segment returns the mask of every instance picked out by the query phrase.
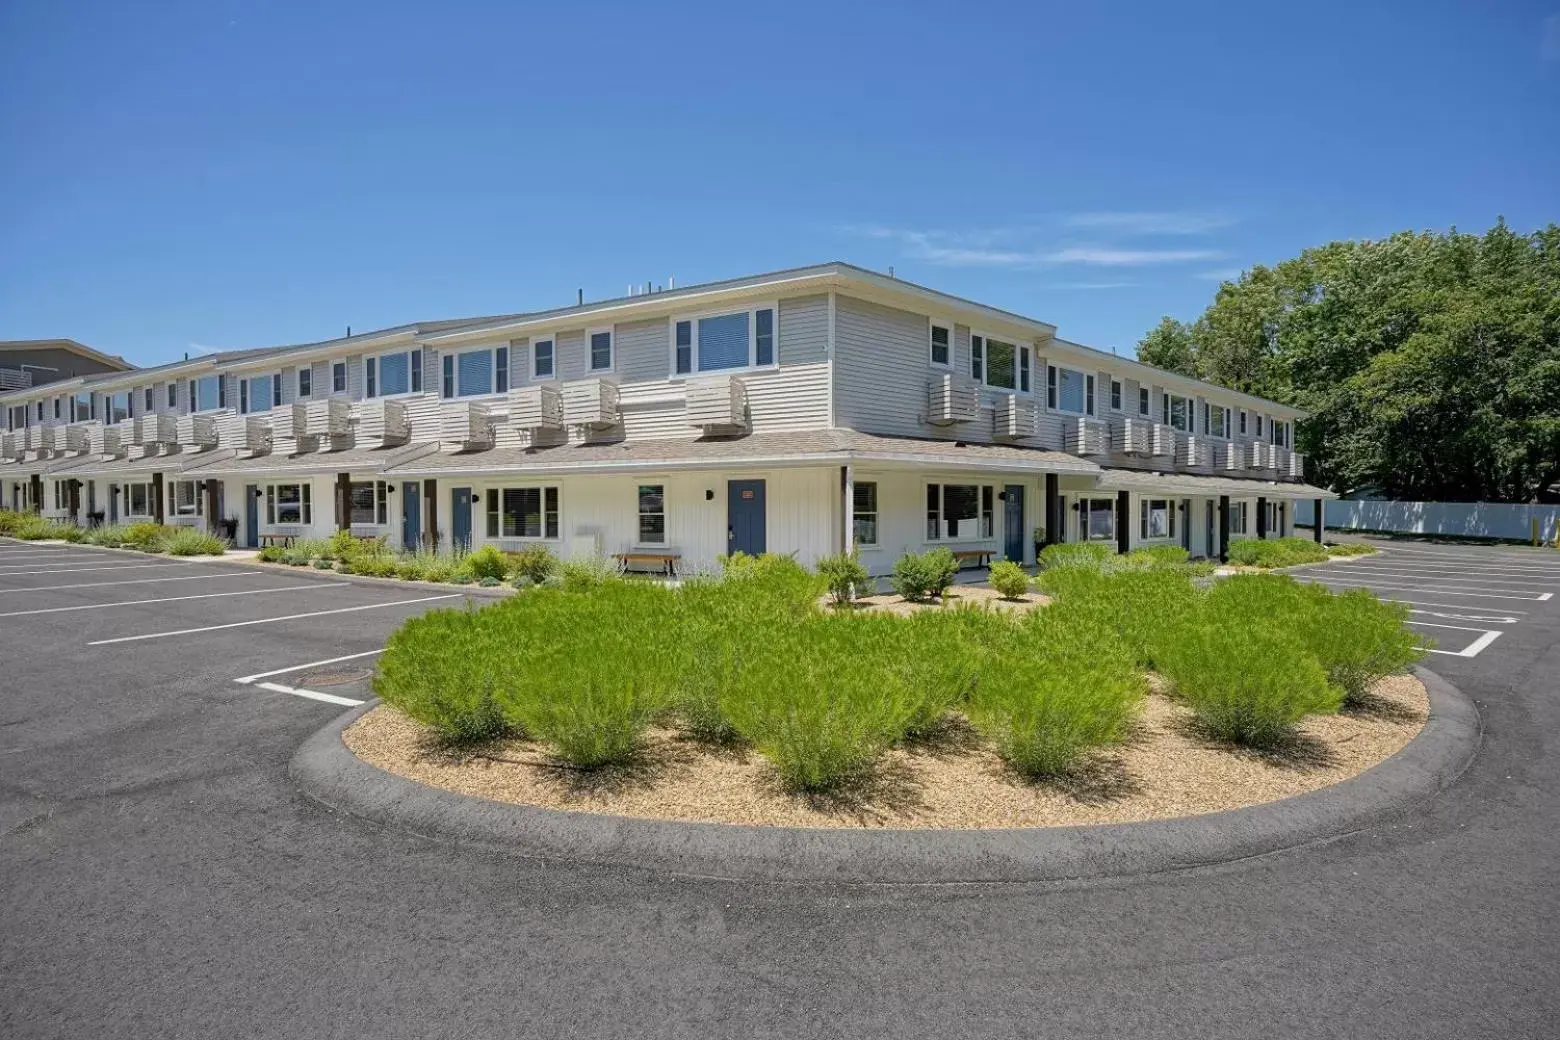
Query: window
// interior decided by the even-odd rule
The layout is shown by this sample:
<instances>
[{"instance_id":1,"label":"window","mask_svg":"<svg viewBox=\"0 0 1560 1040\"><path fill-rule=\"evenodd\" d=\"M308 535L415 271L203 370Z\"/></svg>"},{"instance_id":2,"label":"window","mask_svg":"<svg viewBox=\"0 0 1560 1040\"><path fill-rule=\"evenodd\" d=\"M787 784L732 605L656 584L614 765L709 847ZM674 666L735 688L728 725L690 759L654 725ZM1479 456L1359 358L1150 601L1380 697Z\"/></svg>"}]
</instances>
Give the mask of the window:
<instances>
[{"instance_id":1,"label":"window","mask_svg":"<svg viewBox=\"0 0 1560 1040\"><path fill-rule=\"evenodd\" d=\"M193 411L199 412L215 410L226 407L226 398L221 376L213 375L190 381L191 406Z\"/></svg>"},{"instance_id":2,"label":"window","mask_svg":"<svg viewBox=\"0 0 1560 1040\"><path fill-rule=\"evenodd\" d=\"M150 483L138 482L124 485L124 499L126 515L133 517L143 517L151 515L152 495L152 487Z\"/></svg>"},{"instance_id":3,"label":"window","mask_svg":"<svg viewBox=\"0 0 1560 1040\"><path fill-rule=\"evenodd\" d=\"M154 387L150 386L144 388L144 413L151 413L155 408ZM56 418L58 418L58 410L56 407Z\"/></svg>"},{"instance_id":4,"label":"window","mask_svg":"<svg viewBox=\"0 0 1560 1040\"><path fill-rule=\"evenodd\" d=\"M1190 433L1191 406L1187 398L1167 393L1163 395L1162 404L1162 421L1177 430Z\"/></svg>"},{"instance_id":5,"label":"window","mask_svg":"<svg viewBox=\"0 0 1560 1040\"><path fill-rule=\"evenodd\" d=\"M388 485L382 481L356 481L349 485L349 524L356 526L386 525L388 521L387 498Z\"/></svg>"},{"instance_id":6,"label":"window","mask_svg":"<svg viewBox=\"0 0 1560 1040\"><path fill-rule=\"evenodd\" d=\"M662 545L666 540L666 521L664 485L639 485L637 490L638 502L638 540L639 544Z\"/></svg>"},{"instance_id":7,"label":"window","mask_svg":"<svg viewBox=\"0 0 1560 1040\"><path fill-rule=\"evenodd\" d=\"M396 396L421 391L421 350L380 355L365 359L366 396L370 398Z\"/></svg>"},{"instance_id":8,"label":"window","mask_svg":"<svg viewBox=\"0 0 1560 1040\"><path fill-rule=\"evenodd\" d=\"M927 541L964 540L991 538L994 533L994 488L988 485L927 484Z\"/></svg>"},{"instance_id":9,"label":"window","mask_svg":"<svg viewBox=\"0 0 1560 1040\"><path fill-rule=\"evenodd\" d=\"M36 404L36 417L39 422L43 421L45 414L45 403L43 400L39 400ZM127 416L128 414L128 402L127 404Z\"/></svg>"},{"instance_id":10,"label":"window","mask_svg":"<svg viewBox=\"0 0 1560 1040\"><path fill-rule=\"evenodd\" d=\"M856 546L876 547L879 543L878 524L878 487L876 482L857 481L853 486L853 539Z\"/></svg>"},{"instance_id":11,"label":"window","mask_svg":"<svg viewBox=\"0 0 1560 1040\"><path fill-rule=\"evenodd\" d=\"M1243 436L1247 433L1248 415L1247 411L1241 410L1239 414L1239 433Z\"/></svg>"},{"instance_id":12,"label":"window","mask_svg":"<svg viewBox=\"0 0 1560 1040\"><path fill-rule=\"evenodd\" d=\"M687 375L702 372L725 371L774 365L776 358L775 308L767 307L743 311L674 319L671 362L673 375Z\"/></svg>"},{"instance_id":13,"label":"window","mask_svg":"<svg viewBox=\"0 0 1560 1040\"><path fill-rule=\"evenodd\" d=\"M532 379L551 379L555 373L555 367L554 342L552 338L534 340L532 352Z\"/></svg>"},{"instance_id":14,"label":"window","mask_svg":"<svg viewBox=\"0 0 1560 1040\"><path fill-rule=\"evenodd\" d=\"M984 337L977 335L971 335L971 369L972 377L978 382L985 382L985 348Z\"/></svg>"},{"instance_id":15,"label":"window","mask_svg":"<svg viewBox=\"0 0 1560 1040\"><path fill-rule=\"evenodd\" d=\"M292 483L267 485L265 493L267 523L271 525L308 525L312 522L311 509L311 485Z\"/></svg>"},{"instance_id":16,"label":"window","mask_svg":"<svg viewBox=\"0 0 1560 1040\"><path fill-rule=\"evenodd\" d=\"M442 380L441 397L448 398L478 396L506 392L508 388L508 347L501 347L462 352L458 354L444 354L442 358Z\"/></svg>"},{"instance_id":17,"label":"window","mask_svg":"<svg viewBox=\"0 0 1560 1040\"><path fill-rule=\"evenodd\" d=\"M251 376L247 381L247 393L245 397L248 411L257 413L281 406L281 382L279 373ZM241 395L243 392L242 385L245 381L241 379Z\"/></svg>"},{"instance_id":18,"label":"window","mask_svg":"<svg viewBox=\"0 0 1560 1040\"><path fill-rule=\"evenodd\" d=\"M1175 538L1176 508L1173 500L1159 499L1143 499L1140 506L1140 538L1144 540L1171 539Z\"/></svg>"},{"instance_id":19,"label":"window","mask_svg":"<svg viewBox=\"0 0 1560 1040\"><path fill-rule=\"evenodd\" d=\"M72 402L72 420L78 422L88 420L95 417L95 405L92 393L85 392L76 394ZM174 384L169 384L170 399L171 398Z\"/></svg>"},{"instance_id":20,"label":"window","mask_svg":"<svg viewBox=\"0 0 1560 1040\"><path fill-rule=\"evenodd\" d=\"M1274 420L1270 425L1272 435L1271 438L1272 443L1281 447L1288 447L1289 423Z\"/></svg>"},{"instance_id":21,"label":"window","mask_svg":"<svg viewBox=\"0 0 1560 1040\"><path fill-rule=\"evenodd\" d=\"M951 367L952 362L951 349L951 328L934 324L930 328L930 363L935 366L942 367Z\"/></svg>"},{"instance_id":22,"label":"window","mask_svg":"<svg viewBox=\"0 0 1560 1040\"><path fill-rule=\"evenodd\" d=\"M168 484L172 515L176 517L198 517L204 513L198 483L192 480L177 480Z\"/></svg>"},{"instance_id":23,"label":"window","mask_svg":"<svg viewBox=\"0 0 1560 1040\"><path fill-rule=\"evenodd\" d=\"M559 489L555 486L531 486L490 489L486 492L487 515L487 537L494 538L558 539L560 530L559 507Z\"/></svg>"},{"instance_id":24,"label":"window","mask_svg":"<svg viewBox=\"0 0 1560 1040\"><path fill-rule=\"evenodd\" d=\"M130 417L130 395L127 391L111 394L109 401L109 414L105 418L105 422L114 423L122 422ZM38 408L42 409L41 401Z\"/></svg>"},{"instance_id":25,"label":"window","mask_svg":"<svg viewBox=\"0 0 1560 1040\"><path fill-rule=\"evenodd\" d=\"M1263 435L1263 418L1260 414L1255 417L1255 436L1260 439Z\"/></svg>"},{"instance_id":26,"label":"window","mask_svg":"<svg viewBox=\"0 0 1560 1040\"><path fill-rule=\"evenodd\" d=\"M589 368L591 372L604 372L611 371L613 367L613 337L611 329L589 330L587 337L589 352Z\"/></svg>"},{"instance_id":27,"label":"window","mask_svg":"<svg viewBox=\"0 0 1560 1040\"><path fill-rule=\"evenodd\" d=\"M971 335L972 371L977 379L982 379L988 385L995 388L1028 392L1030 380L1030 348L978 335Z\"/></svg>"},{"instance_id":28,"label":"window","mask_svg":"<svg viewBox=\"0 0 1560 1040\"><path fill-rule=\"evenodd\" d=\"M1218 406L1205 406L1205 420L1207 424L1207 431L1210 435L1223 438L1229 436L1231 418L1230 409Z\"/></svg>"},{"instance_id":29,"label":"window","mask_svg":"<svg viewBox=\"0 0 1560 1040\"><path fill-rule=\"evenodd\" d=\"M1150 390L1146 387L1140 387L1139 392L1138 409L1141 416L1149 416L1151 411L1151 403Z\"/></svg>"},{"instance_id":30,"label":"window","mask_svg":"<svg viewBox=\"0 0 1560 1040\"><path fill-rule=\"evenodd\" d=\"M310 368L306 366L298 369L297 374L297 398L301 400L311 396L312 373Z\"/></svg>"},{"instance_id":31,"label":"window","mask_svg":"<svg viewBox=\"0 0 1560 1040\"><path fill-rule=\"evenodd\" d=\"M55 511L64 511L68 509L69 495L68 482L61 480L53 480L52 485L53 507Z\"/></svg>"},{"instance_id":32,"label":"window","mask_svg":"<svg viewBox=\"0 0 1560 1040\"><path fill-rule=\"evenodd\" d=\"M1109 541L1115 539L1115 501L1109 498L1080 500L1080 530L1086 541Z\"/></svg>"},{"instance_id":33,"label":"window","mask_svg":"<svg viewBox=\"0 0 1560 1040\"><path fill-rule=\"evenodd\" d=\"M1094 377L1072 369L1050 366L1048 373L1048 405L1054 409L1075 414L1093 414Z\"/></svg>"},{"instance_id":34,"label":"window","mask_svg":"<svg viewBox=\"0 0 1560 1040\"><path fill-rule=\"evenodd\" d=\"M169 382L166 386L166 402L167 406L170 410L177 408L177 382Z\"/></svg>"},{"instance_id":35,"label":"window","mask_svg":"<svg viewBox=\"0 0 1560 1040\"><path fill-rule=\"evenodd\" d=\"M61 398L53 398L53 418L57 420L61 419L62 413Z\"/></svg>"},{"instance_id":36,"label":"window","mask_svg":"<svg viewBox=\"0 0 1560 1040\"><path fill-rule=\"evenodd\" d=\"M332 393L341 394L347 392L347 367L345 362L335 362L332 366Z\"/></svg>"},{"instance_id":37,"label":"window","mask_svg":"<svg viewBox=\"0 0 1560 1040\"><path fill-rule=\"evenodd\" d=\"M1231 501L1230 506L1230 535L1243 535L1247 533L1248 527L1248 503L1244 501Z\"/></svg>"},{"instance_id":38,"label":"window","mask_svg":"<svg viewBox=\"0 0 1560 1040\"><path fill-rule=\"evenodd\" d=\"M1113 411L1119 412L1123 410L1123 386L1120 380L1112 379L1110 382L1110 406Z\"/></svg>"}]
</instances>

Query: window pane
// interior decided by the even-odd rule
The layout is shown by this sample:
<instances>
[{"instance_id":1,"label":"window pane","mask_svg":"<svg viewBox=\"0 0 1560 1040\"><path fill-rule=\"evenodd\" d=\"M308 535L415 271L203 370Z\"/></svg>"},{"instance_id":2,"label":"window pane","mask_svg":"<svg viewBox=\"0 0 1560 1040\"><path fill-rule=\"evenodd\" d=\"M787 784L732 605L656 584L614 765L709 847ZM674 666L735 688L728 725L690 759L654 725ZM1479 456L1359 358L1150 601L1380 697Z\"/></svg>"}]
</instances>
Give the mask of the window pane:
<instances>
[{"instance_id":1,"label":"window pane","mask_svg":"<svg viewBox=\"0 0 1560 1040\"><path fill-rule=\"evenodd\" d=\"M877 484L873 482L855 482L853 490L853 499L855 512L877 513Z\"/></svg>"},{"instance_id":2,"label":"window pane","mask_svg":"<svg viewBox=\"0 0 1560 1040\"><path fill-rule=\"evenodd\" d=\"M593 371L609 370L612 366L612 333L603 331L590 334L590 364Z\"/></svg>"},{"instance_id":3,"label":"window pane","mask_svg":"<svg viewBox=\"0 0 1560 1040\"><path fill-rule=\"evenodd\" d=\"M548 538L557 538L559 534L559 519L558 490L555 486L544 489L545 504L544 509L544 535Z\"/></svg>"},{"instance_id":4,"label":"window pane","mask_svg":"<svg viewBox=\"0 0 1560 1040\"><path fill-rule=\"evenodd\" d=\"M350 523L356 525L373 525L377 520L374 482L353 482L350 486Z\"/></svg>"},{"instance_id":5,"label":"window pane","mask_svg":"<svg viewBox=\"0 0 1560 1040\"><path fill-rule=\"evenodd\" d=\"M674 336L675 355L674 370L677 374L685 374L691 371L692 353L691 349L692 339L692 323L688 321L680 321L675 323Z\"/></svg>"},{"instance_id":6,"label":"window pane","mask_svg":"<svg viewBox=\"0 0 1560 1040\"><path fill-rule=\"evenodd\" d=\"M553 375L554 369L554 345L552 339L536 341L534 345L535 357L535 373L537 377L549 377Z\"/></svg>"},{"instance_id":7,"label":"window pane","mask_svg":"<svg viewBox=\"0 0 1560 1040\"><path fill-rule=\"evenodd\" d=\"M334 393L344 393L347 388L346 367L345 363L337 363L333 365L332 373Z\"/></svg>"},{"instance_id":8,"label":"window pane","mask_svg":"<svg viewBox=\"0 0 1560 1040\"><path fill-rule=\"evenodd\" d=\"M1016 347L1010 343L987 339L986 344L987 381L989 385L1006 389L1016 389Z\"/></svg>"},{"instance_id":9,"label":"window pane","mask_svg":"<svg viewBox=\"0 0 1560 1040\"><path fill-rule=\"evenodd\" d=\"M1059 395L1059 406L1061 410L1081 413L1085 411L1086 395L1085 376L1081 373L1066 369L1059 369L1060 390Z\"/></svg>"},{"instance_id":10,"label":"window pane","mask_svg":"<svg viewBox=\"0 0 1560 1040\"><path fill-rule=\"evenodd\" d=\"M410 389L410 367L407 353L401 353L383 356L378 359L378 395L383 396L408 393Z\"/></svg>"},{"instance_id":11,"label":"window pane","mask_svg":"<svg viewBox=\"0 0 1560 1040\"><path fill-rule=\"evenodd\" d=\"M943 517L947 537L978 537L980 532L979 523L979 488L974 485L945 485L943 489Z\"/></svg>"},{"instance_id":12,"label":"window pane","mask_svg":"<svg viewBox=\"0 0 1560 1040\"><path fill-rule=\"evenodd\" d=\"M422 350L411 351L410 369L411 391L416 394L422 391Z\"/></svg>"},{"instance_id":13,"label":"window pane","mask_svg":"<svg viewBox=\"0 0 1560 1040\"><path fill-rule=\"evenodd\" d=\"M640 485L638 489L639 539L640 543L657 544L665 543L664 487L659 485Z\"/></svg>"},{"instance_id":14,"label":"window pane","mask_svg":"<svg viewBox=\"0 0 1560 1040\"><path fill-rule=\"evenodd\" d=\"M755 354L755 364L764 365L774 363L774 331L773 327L774 313L772 309L760 309L755 316L756 325L755 334L756 341Z\"/></svg>"},{"instance_id":15,"label":"window pane","mask_svg":"<svg viewBox=\"0 0 1560 1040\"><path fill-rule=\"evenodd\" d=\"M477 351L460 354L458 360L458 396L465 397L492 393L492 383L493 371L491 351Z\"/></svg>"},{"instance_id":16,"label":"window pane","mask_svg":"<svg viewBox=\"0 0 1560 1040\"><path fill-rule=\"evenodd\" d=\"M1170 399L1170 423L1176 429L1182 431L1189 431L1189 411L1187 399L1173 396Z\"/></svg>"},{"instance_id":17,"label":"window pane","mask_svg":"<svg viewBox=\"0 0 1560 1040\"><path fill-rule=\"evenodd\" d=\"M698 366L701 371L741 367L747 366L749 357L749 315L745 312L699 319L698 340Z\"/></svg>"},{"instance_id":18,"label":"window pane","mask_svg":"<svg viewBox=\"0 0 1560 1040\"><path fill-rule=\"evenodd\" d=\"M1107 499L1088 500L1088 539L1093 540L1107 540L1114 536L1114 503Z\"/></svg>"},{"instance_id":19,"label":"window pane","mask_svg":"<svg viewBox=\"0 0 1560 1040\"><path fill-rule=\"evenodd\" d=\"M539 488L506 488L503 492L503 535L510 538L523 537L535 538L541 536L541 494Z\"/></svg>"},{"instance_id":20,"label":"window pane","mask_svg":"<svg viewBox=\"0 0 1560 1040\"><path fill-rule=\"evenodd\" d=\"M507 392L509 384L509 347L496 348L495 355L494 371L495 383L495 392L503 393Z\"/></svg>"},{"instance_id":21,"label":"window pane","mask_svg":"<svg viewBox=\"0 0 1560 1040\"><path fill-rule=\"evenodd\" d=\"M931 329L931 358L934 364L944 365L948 364L951 356L950 347L950 334L947 328L933 325Z\"/></svg>"},{"instance_id":22,"label":"window pane","mask_svg":"<svg viewBox=\"0 0 1560 1040\"><path fill-rule=\"evenodd\" d=\"M249 412L262 412L271 409L272 403L271 376L255 376L249 380Z\"/></svg>"}]
</instances>

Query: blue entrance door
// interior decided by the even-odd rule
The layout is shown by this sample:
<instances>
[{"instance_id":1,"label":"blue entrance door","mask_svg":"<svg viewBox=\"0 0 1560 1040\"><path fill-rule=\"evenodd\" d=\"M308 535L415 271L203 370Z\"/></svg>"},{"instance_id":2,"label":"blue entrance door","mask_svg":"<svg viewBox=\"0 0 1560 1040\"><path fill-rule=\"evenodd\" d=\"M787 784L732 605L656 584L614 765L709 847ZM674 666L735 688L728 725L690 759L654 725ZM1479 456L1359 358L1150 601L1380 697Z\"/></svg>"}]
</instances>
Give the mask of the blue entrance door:
<instances>
[{"instance_id":1,"label":"blue entrance door","mask_svg":"<svg viewBox=\"0 0 1560 1040\"><path fill-rule=\"evenodd\" d=\"M411 550L417 548L420 541L420 490L417 482L404 482L402 489L403 519L402 544L403 549Z\"/></svg>"},{"instance_id":2,"label":"blue entrance door","mask_svg":"<svg viewBox=\"0 0 1560 1040\"><path fill-rule=\"evenodd\" d=\"M1021 564L1025 557L1025 542L1027 533L1025 529L1024 489L1023 485L1007 485L1004 489L1004 554L1007 559Z\"/></svg>"},{"instance_id":3,"label":"blue entrance door","mask_svg":"<svg viewBox=\"0 0 1560 1040\"><path fill-rule=\"evenodd\" d=\"M472 493L470 488L453 488L452 493L452 535L454 552L461 553L468 551L471 543L471 515Z\"/></svg>"},{"instance_id":4,"label":"blue entrance door","mask_svg":"<svg viewBox=\"0 0 1560 1040\"><path fill-rule=\"evenodd\" d=\"M728 484L728 553L741 552L758 556L766 551L765 480L730 480Z\"/></svg>"},{"instance_id":5,"label":"blue entrance door","mask_svg":"<svg viewBox=\"0 0 1560 1040\"><path fill-rule=\"evenodd\" d=\"M260 488L256 485L247 485L245 489L245 546L251 548L259 547L259 508Z\"/></svg>"}]
</instances>

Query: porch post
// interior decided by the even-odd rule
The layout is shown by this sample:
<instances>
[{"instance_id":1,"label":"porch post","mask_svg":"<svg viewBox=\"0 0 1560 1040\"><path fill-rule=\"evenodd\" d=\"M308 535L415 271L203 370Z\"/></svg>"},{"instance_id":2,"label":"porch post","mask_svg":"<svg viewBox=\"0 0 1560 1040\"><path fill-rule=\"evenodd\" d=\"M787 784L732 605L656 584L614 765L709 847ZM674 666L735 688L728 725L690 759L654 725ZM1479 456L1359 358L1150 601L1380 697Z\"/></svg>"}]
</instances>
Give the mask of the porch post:
<instances>
[{"instance_id":1,"label":"porch post","mask_svg":"<svg viewBox=\"0 0 1560 1040\"><path fill-rule=\"evenodd\" d=\"M1125 554L1130 551L1130 491L1120 490L1117 497L1116 517L1118 552Z\"/></svg>"},{"instance_id":2,"label":"porch post","mask_svg":"<svg viewBox=\"0 0 1560 1040\"><path fill-rule=\"evenodd\" d=\"M849 464L841 466L840 475L843 500L843 523L842 552L847 555L851 554L855 548L854 541L854 490L853 467Z\"/></svg>"},{"instance_id":3,"label":"porch post","mask_svg":"<svg viewBox=\"0 0 1560 1040\"><path fill-rule=\"evenodd\" d=\"M43 485L41 475L34 474L29 477L30 512L37 513L41 511L43 499Z\"/></svg>"},{"instance_id":4,"label":"porch post","mask_svg":"<svg viewBox=\"0 0 1560 1040\"><path fill-rule=\"evenodd\" d=\"M1260 496L1257 500L1257 516L1256 520L1257 530L1257 538L1266 539L1268 532L1267 498Z\"/></svg>"},{"instance_id":5,"label":"porch post","mask_svg":"<svg viewBox=\"0 0 1560 1040\"><path fill-rule=\"evenodd\" d=\"M1314 517L1313 536L1315 541L1319 544L1323 542L1324 514L1324 508L1325 500L1319 498L1314 500Z\"/></svg>"},{"instance_id":6,"label":"porch post","mask_svg":"<svg viewBox=\"0 0 1560 1040\"><path fill-rule=\"evenodd\" d=\"M340 531L350 531L350 473L337 473L335 485L335 494L337 514L337 526Z\"/></svg>"},{"instance_id":7,"label":"porch post","mask_svg":"<svg viewBox=\"0 0 1560 1040\"><path fill-rule=\"evenodd\" d=\"M216 499L216 481L209 478L201 483L201 489L205 500L204 511L206 518L206 530L212 534L219 534L221 518L217 516Z\"/></svg>"},{"instance_id":8,"label":"porch post","mask_svg":"<svg viewBox=\"0 0 1560 1040\"><path fill-rule=\"evenodd\" d=\"M164 482L162 472L153 472L151 482L151 486L153 502L153 517L156 523L160 525L164 523L165 516L164 511L163 496Z\"/></svg>"},{"instance_id":9,"label":"porch post","mask_svg":"<svg viewBox=\"0 0 1560 1040\"><path fill-rule=\"evenodd\" d=\"M437 551L439 542L437 497L437 478L426 478L423 483L423 490L426 520L423 538L428 547L433 551Z\"/></svg>"},{"instance_id":10,"label":"porch post","mask_svg":"<svg viewBox=\"0 0 1560 1040\"><path fill-rule=\"evenodd\" d=\"M85 526L84 518L81 514L81 498L80 494L81 482L76 479L70 479L68 483L69 502L68 507L73 522L80 526Z\"/></svg>"},{"instance_id":11,"label":"porch post","mask_svg":"<svg viewBox=\"0 0 1560 1040\"><path fill-rule=\"evenodd\" d=\"M1220 495L1218 502L1219 522L1218 545L1218 558L1220 562L1228 562L1228 547L1230 536L1230 500L1228 495Z\"/></svg>"},{"instance_id":12,"label":"porch post","mask_svg":"<svg viewBox=\"0 0 1560 1040\"><path fill-rule=\"evenodd\" d=\"M1055 544L1061 541L1063 521L1059 489L1059 475L1055 473L1046 473L1044 483L1045 502L1044 511L1046 537L1045 544Z\"/></svg>"}]
</instances>

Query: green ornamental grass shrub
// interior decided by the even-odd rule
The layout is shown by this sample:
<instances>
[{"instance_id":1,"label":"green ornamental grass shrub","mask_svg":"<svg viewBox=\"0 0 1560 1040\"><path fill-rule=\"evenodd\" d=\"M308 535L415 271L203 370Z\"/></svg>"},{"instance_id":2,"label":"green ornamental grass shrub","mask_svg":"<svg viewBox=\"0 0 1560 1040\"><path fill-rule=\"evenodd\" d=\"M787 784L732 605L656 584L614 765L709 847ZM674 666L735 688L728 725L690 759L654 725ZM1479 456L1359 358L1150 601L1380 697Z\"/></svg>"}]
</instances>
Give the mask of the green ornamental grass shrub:
<instances>
[{"instance_id":1,"label":"green ornamental grass shrub","mask_svg":"<svg viewBox=\"0 0 1560 1040\"><path fill-rule=\"evenodd\" d=\"M125 540L126 528L120 525L103 525L95 528L88 529L85 533L84 541L88 544L107 547L116 547L122 545Z\"/></svg>"},{"instance_id":2,"label":"green ornamental grass shrub","mask_svg":"<svg viewBox=\"0 0 1560 1040\"><path fill-rule=\"evenodd\" d=\"M13 510L0 509L0 536L13 536L16 528L28 514Z\"/></svg>"},{"instance_id":3,"label":"green ornamental grass shrub","mask_svg":"<svg viewBox=\"0 0 1560 1040\"><path fill-rule=\"evenodd\" d=\"M1365 543L1337 543L1325 545L1325 549L1330 557L1351 557L1365 555L1376 552L1375 548Z\"/></svg>"},{"instance_id":4,"label":"green ornamental grass shrub","mask_svg":"<svg viewBox=\"0 0 1560 1040\"><path fill-rule=\"evenodd\" d=\"M322 570L333 570L333 565L331 561L326 559L316 559L312 565L315 569Z\"/></svg>"},{"instance_id":5,"label":"green ornamental grass shrub","mask_svg":"<svg viewBox=\"0 0 1560 1040\"><path fill-rule=\"evenodd\" d=\"M1115 555L1113 547L1102 543L1086 542L1082 543L1060 543L1047 546L1042 550L1038 562L1043 571L1068 566L1102 567Z\"/></svg>"},{"instance_id":6,"label":"green ornamental grass shrub","mask_svg":"<svg viewBox=\"0 0 1560 1040\"><path fill-rule=\"evenodd\" d=\"M558 571L559 561L550 548L544 545L537 544L527 546L518 551L505 554L509 564L509 573L517 577L525 577L533 584L543 584Z\"/></svg>"},{"instance_id":7,"label":"green ornamental grass shrub","mask_svg":"<svg viewBox=\"0 0 1560 1040\"><path fill-rule=\"evenodd\" d=\"M490 577L496 581L502 580L509 568L509 561L497 547L492 545L486 545L464 556L461 565L463 571L479 581Z\"/></svg>"},{"instance_id":8,"label":"green ornamental grass shrub","mask_svg":"<svg viewBox=\"0 0 1560 1040\"><path fill-rule=\"evenodd\" d=\"M1190 554L1186 548L1174 545L1153 545L1139 547L1126 554L1125 561L1129 565L1164 568L1169 567L1173 568L1188 563Z\"/></svg>"},{"instance_id":9,"label":"green ornamental grass shrub","mask_svg":"<svg viewBox=\"0 0 1560 1040\"><path fill-rule=\"evenodd\" d=\"M924 553L906 553L895 564L890 580L892 589L906 601L920 603L932 598L940 598L953 581L959 564L949 548L939 547Z\"/></svg>"},{"instance_id":10,"label":"green ornamental grass shrub","mask_svg":"<svg viewBox=\"0 0 1560 1040\"><path fill-rule=\"evenodd\" d=\"M286 556L286 550L282 547L278 545L267 545L260 548L257 554L257 559L263 562L283 562Z\"/></svg>"},{"instance_id":11,"label":"green ornamental grass shrub","mask_svg":"<svg viewBox=\"0 0 1560 1040\"><path fill-rule=\"evenodd\" d=\"M622 582L622 578L613 562L605 557L586 556L571 558L562 564L557 573L559 583L564 590L574 592L587 592L606 584Z\"/></svg>"},{"instance_id":12,"label":"green ornamental grass shrub","mask_svg":"<svg viewBox=\"0 0 1560 1040\"><path fill-rule=\"evenodd\" d=\"M817 570L824 582L831 600L837 605L844 606L871 592L871 579L857 552L846 554L836 554L818 559Z\"/></svg>"},{"instance_id":13,"label":"green ornamental grass shrub","mask_svg":"<svg viewBox=\"0 0 1560 1040\"><path fill-rule=\"evenodd\" d=\"M1292 537L1268 539L1234 539L1229 543L1228 558L1231 563L1268 569L1286 567L1309 563L1322 562L1329 558L1326 550L1312 540Z\"/></svg>"},{"instance_id":14,"label":"green ornamental grass shrub","mask_svg":"<svg viewBox=\"0 0 1560 1040\"><path fill-rule=\"evenodd\" d=\"M219 537L193 528L186 527L175 530L164 538L165 548L170 556L221 555L226 552L226 543Z\"/></svg>"},{"instance_id":15,"label":"green ornamental grass shrub","mask_svg":"<svg viewBox=\"0 0 1560 1040\"><path fill-rule=\"evenodd\" d=\"M497 662L505 661L507 649L496 643L496 632L476 621L477 614L461 610L437 610L408 620L392 635L379 659L373 686L376 693L388 703L433 730L447 742L462 744L491 739L513 731L513 723L505 717L495 693Z\"/></svg>"},{"instance_id":16,"label":"green ornamental grass shrub","mask_svg":"<svg viewBox=\"0 0 1560 1040\"><path fill-rule=\"evenodd\" d=\"M990 585L1005 598L1011 600L1021 600L1030 586L1030 578L1019 563L1003 559L992 565L989 576Z\"/></svg>"},{"instance_id":17,"label":"green ornamental grass shrub","mask_svg":"<svg viewBox=\"0 0 1560 1040\"><path fill-rule=\"evenodd\" d=\"M152 522L134 523L125 529L124 542L129 547L148 552L160 552L166 533L162 525Z\"/></svg>"}]
</instances>

